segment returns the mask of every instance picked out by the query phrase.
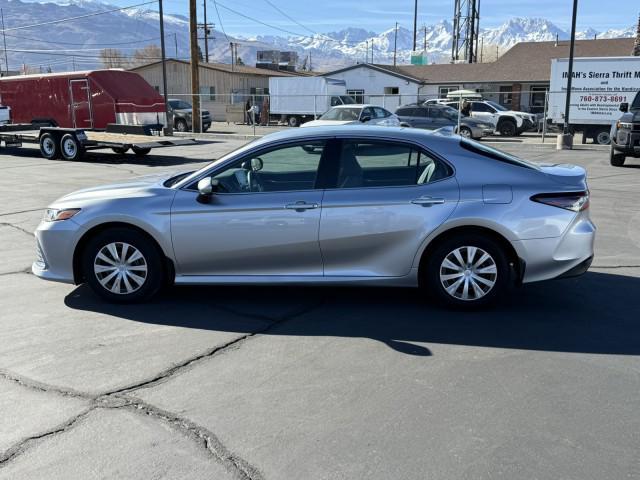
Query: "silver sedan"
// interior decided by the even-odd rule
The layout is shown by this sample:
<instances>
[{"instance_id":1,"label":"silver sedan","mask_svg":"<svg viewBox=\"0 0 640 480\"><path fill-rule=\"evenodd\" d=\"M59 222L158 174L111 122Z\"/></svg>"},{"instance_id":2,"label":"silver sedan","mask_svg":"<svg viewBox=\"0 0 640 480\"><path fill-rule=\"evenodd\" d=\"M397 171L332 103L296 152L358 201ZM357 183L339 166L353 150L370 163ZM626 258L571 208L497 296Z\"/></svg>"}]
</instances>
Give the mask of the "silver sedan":
<instances>
[{"instance_id":1,"label":"silver sedan","mask_svg":"<svg viewBox=\"0 0 640 480\"><path fill-rule=\"evenodd\" d=\"M32 270L40 278L76 284L87 282L95 292L109 301L128 302L148 299L166 284L352 284L422 287L425 293L450 306L477 307L496 301L510 286L584 273L592 262L595 228L589 217L589 197L584 168L568 165L533 164L468 139L403 128L351 127L323 127L282 131L250 143L195 172L147 178L74 192L52 203L36 232L38 254Z\"/></svg>"}]
</instances>

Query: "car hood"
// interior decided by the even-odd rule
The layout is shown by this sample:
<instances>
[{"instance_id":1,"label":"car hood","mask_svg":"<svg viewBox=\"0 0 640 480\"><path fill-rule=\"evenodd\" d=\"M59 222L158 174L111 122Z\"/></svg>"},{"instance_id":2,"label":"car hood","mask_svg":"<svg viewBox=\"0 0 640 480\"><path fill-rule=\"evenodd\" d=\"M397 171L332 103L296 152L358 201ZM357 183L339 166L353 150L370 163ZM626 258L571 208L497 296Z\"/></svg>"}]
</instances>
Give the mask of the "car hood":
<instances>
[{"instance_id":1,"label":"car hood","mask_svg":"<svg viewBox=\"0 0 640 480\"><path fill-rule=\"evenodd\" d=\"M54 208L79 208L96 202L126 198L147 197L155 195L154 190L160 189L169 190L162 184L167 180L179 174L173 171L172 173L156 174L138 177L129 181L109 184L83 189L73 192L58 199L49 207Z\"/></svg>"},{"instance_id":2,"label":"car hood","mask_svg":"<svg viewBox=\"0 0 640 480\"><path fill-rule=\"evenodd\" d=\"M192 109L175 109L173 110L176 114L177 113L185 115L191 115L192 113ZM206 110L202 110L201 113L201 115L208 115L211 113L210 112Z\"/></svg>"},{"instance_id":3,"label":"car hood","mask_svg":"<svg viewBox=\"0 0 640 480\"><path fill-rule=\"evenodd\" d=\"M325 126L354 124L360 122L354 121L349 121L329 120L314 120L302 124L301 127Z\"/></svg>"}]
</instances>

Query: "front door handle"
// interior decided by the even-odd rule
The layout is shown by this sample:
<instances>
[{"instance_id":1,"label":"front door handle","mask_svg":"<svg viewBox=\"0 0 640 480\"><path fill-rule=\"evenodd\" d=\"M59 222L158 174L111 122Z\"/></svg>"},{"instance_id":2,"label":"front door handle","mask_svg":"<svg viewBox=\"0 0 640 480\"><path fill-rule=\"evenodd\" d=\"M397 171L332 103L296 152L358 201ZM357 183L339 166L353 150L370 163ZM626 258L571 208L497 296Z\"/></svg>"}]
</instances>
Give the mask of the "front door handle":
<instances>
[{"instance_id":1,"label":"front door handle","mask_svg":"<svg viewBox=\"0 0 640 480\"><path fill-rule=\"evenodd\" d=\"M298 201L298 202L290 204L285 205L285 209L289 209L298 211L302 211L306 210L319 208L319 204L315 203L309 203L302 201Z\"/></svg>"},{"instance_id":2,"label":"front door handle","mask_svg":"<svg viewBox=\"0 0 640 480\"><path fill-rule=\"evenodd\" d=\"M418 205L426 206L430 206L440 204L444 204L445 202L445 198L424 196L425 197L420 197L411 201L411 203Z\"/></svg>"}]
</instances>

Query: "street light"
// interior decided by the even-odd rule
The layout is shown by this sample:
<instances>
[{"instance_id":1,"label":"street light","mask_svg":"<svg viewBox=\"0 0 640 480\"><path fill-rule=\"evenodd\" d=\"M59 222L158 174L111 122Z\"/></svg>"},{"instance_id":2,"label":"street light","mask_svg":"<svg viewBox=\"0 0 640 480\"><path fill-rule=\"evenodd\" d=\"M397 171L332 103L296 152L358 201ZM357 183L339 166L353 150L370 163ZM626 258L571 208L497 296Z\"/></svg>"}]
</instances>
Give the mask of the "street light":
<instances>
[{"instance_id":1,"label":"street light","mask_svg":"<svg viewBox=\"0 0 640 480\"><path fill-rule=\"evenodd\" d=\"M169 118L170 113L168 107L167 79L166 70L165 40L164 35L163 3L163 0L159 0L159 19L160 25L161 47L162 74L163 80L163 92L164 96L166 127L165 132L169 135L173 135L173 125Z\"/></svg>"}]
</instances>

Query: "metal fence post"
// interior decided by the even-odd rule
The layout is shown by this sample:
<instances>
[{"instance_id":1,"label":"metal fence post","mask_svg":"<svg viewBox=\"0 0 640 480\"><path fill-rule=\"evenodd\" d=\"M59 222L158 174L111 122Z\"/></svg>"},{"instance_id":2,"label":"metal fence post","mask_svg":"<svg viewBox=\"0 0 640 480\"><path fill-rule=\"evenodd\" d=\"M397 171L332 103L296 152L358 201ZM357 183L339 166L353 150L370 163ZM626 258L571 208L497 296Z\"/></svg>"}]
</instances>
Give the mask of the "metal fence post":
<instances>
[{"instance_id":1,"label":"metal fence post","mask_svg":"<svg viewBox=\"0 0 640 480\"><path fill-rule=\"evenodd\" d=\"M317 95L314 95L314 120L317 119Z\"/></svg>"},{"instance_id":2,"label":"metal fence post","mask_svg":"<svg viewBox=\"0 0 640 480\"><path fill-rule=\"evenodd\" d=\"M252 118L251 118L253 126L253 135L255 138L256 134L256 123L255 112L254 108L256 105L255 95L252 95L252 110L251 114Z\"/></svg>"},{"instance_id":3,"label":"metal fence post","mask_svg":"<svg viewBox=\"0 0 640 480\"><path fill-rule=\"evenodd\" d=\"M461 93L459 94L458 111L457 131L457 134L460 134L461 116L462 101L462 97Z\"/></svg>"},{"instance_id":4,"label":"metal fence post","mask_svg":"<svg viewBox=\"0 0 640 480\"><path fill-rule=\"evenodd\" d=\"M547 120L546 118L547 114L547 109L549 92L548 89L545 93L544 107L543 111L543 115L542 136L542 143L546 142L545 141L546 132Z\"/></svg>"}]
</instances>

